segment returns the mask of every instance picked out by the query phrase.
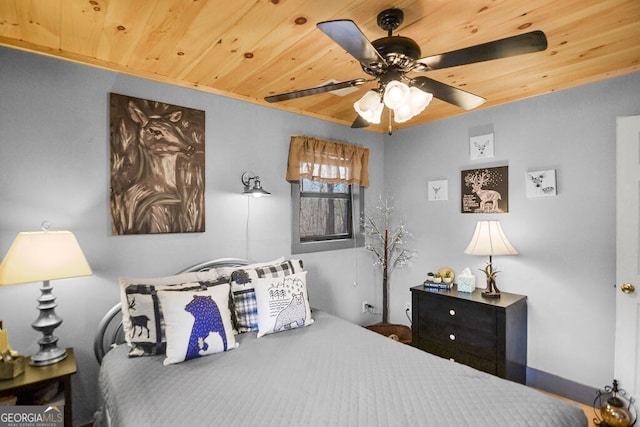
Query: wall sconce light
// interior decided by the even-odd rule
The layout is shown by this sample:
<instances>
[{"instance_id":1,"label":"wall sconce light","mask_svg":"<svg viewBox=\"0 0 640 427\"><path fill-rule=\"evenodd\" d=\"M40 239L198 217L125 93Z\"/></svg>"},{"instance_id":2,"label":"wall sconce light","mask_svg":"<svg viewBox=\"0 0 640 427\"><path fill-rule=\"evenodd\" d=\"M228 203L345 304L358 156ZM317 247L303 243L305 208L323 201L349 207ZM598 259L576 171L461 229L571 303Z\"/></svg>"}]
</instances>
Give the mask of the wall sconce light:
<instances>
[{"instance_id":1,"label":"wall sconce light","mask_svg":"<svg viewBox=\"0 0 640 427\"><path fill-rule=\"evenodd\" d=\"M272 194L263 189L260 181L260 177L251 172L252 171L247 171L242 174L241 180L244 186L244 190L242 194L246 196L258 197L269 196Z\"/></svg>"},{"instance_id":2,"label":"wall sconce light","mask_svg":"<svg viewBox=\"0 0 640 427\"><path fill-rule=\"evenodd\" d=\"M33 232L22 232L18 234L6 255L0 266L0 285L27 283L42 281L41 294L38 300L39 317L32 323L32 327L43 334L42 338L38 341L40 349L31 359L30 364L34 366L45 366L53 364L65 359L67 355L66 350L57 347L58 337L53 335L54 330L62 323L62 319L55 314L56 298L52 293L52 287L49 280L91 275L92 272L73 233L67 230L49 230L46 221L43 225L43 231Z\"/></svg>"},{"instance_id":3,"label":"wall sconce light","mask_svg":"<svg viewBox=\"0 0 640 427\"><path fill-rule=\"evenodd\" d=\"M515 255L519 253L510 243L503 231L499 221L478 221L476 227L474 234L468 246L464 252L467 254L489 256L489 262L484 271L487 277L487 283L486 290L482 292L483 296L489 298L500 298L500 292L496 285L495 276L498 272L492 269L492 255Z\"/></svg>"}]
</instances>

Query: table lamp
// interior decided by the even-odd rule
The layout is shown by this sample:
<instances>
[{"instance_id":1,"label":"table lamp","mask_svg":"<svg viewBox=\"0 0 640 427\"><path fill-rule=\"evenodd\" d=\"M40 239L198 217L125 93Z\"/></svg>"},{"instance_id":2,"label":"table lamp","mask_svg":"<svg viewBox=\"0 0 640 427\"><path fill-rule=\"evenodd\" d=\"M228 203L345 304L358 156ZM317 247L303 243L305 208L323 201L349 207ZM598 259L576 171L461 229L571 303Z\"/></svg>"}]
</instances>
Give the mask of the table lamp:
<instances>
[{"instance_id":1,"label":"table lamp","mask_svg":"<svg viewBox=\"0 0 640 427\"><path fill-rule=\"evenodd\" d=\"M483 270L487 277L487 284L486 289L482 293L483 296L489 298L500 298L500 292L496 284L495 275L499 272L493 270L492 259L492 255L515 255L519 253L510 243L503 231L499 221L478 221L475 230L473 237L464 252L467 254L489 256L489 263Z\"/></svg>"},{"instance_id":2,"label":"table lamp","mask_svg":"<svg viewBox=\"0 0 640 427\"><path fill-rule=\"evenodd\" d=\"M40 349L31 359L30 364L34 366L45 366L53 364L65 359L67 355L66 350L57 347L58 337L53 335L54 330L62 323L62 319L55 314L56 298L52 293L52 288L50 280L91 275L91 270L75 237L71 231L63 230L57 230L51 231L44 229L38 232L20 232L15 239L0 266L0 285L27 283L42 281L41 294L38 300L39 317L32 323L32 327L44 335L38 342Z\"/></svg>"}]
</instances>

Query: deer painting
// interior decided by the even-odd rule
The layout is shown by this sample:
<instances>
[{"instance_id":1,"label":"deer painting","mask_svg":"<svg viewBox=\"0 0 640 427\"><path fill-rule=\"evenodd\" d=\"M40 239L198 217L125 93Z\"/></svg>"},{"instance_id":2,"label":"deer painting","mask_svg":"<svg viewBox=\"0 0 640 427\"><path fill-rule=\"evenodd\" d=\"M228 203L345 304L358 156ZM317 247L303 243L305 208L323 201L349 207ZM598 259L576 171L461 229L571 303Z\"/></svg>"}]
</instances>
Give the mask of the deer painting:
<instances>
[{"instance_id":1,"label":"deer painting","mask_svg":"<svg viewBox=\"0 0 640 427\"><path fill-rule=\"evenodd\" d=\"M112 184L111 204L112 216L112 229L114 234L167 233L204 231L204 168L203 125L204 113L199 117L189 109L112 94L111 180Z\"/></svg>"},{"instance_id":2,"label":"deer painting","mask_svg":"<svg viewBox=\"0 0 640 427\"><path fill-rule=\"evenodd\" d=\"M470 187L472 192L479 198L479 208L476 212L492 213L503 212L504 210L500 208L499 203L502 199L501 193L495 190L484 188L492 184L495 184L496 176L490 171L486 169L482 169L467 173L464 177L465 186Z\"/></svg>"}]
</instances>

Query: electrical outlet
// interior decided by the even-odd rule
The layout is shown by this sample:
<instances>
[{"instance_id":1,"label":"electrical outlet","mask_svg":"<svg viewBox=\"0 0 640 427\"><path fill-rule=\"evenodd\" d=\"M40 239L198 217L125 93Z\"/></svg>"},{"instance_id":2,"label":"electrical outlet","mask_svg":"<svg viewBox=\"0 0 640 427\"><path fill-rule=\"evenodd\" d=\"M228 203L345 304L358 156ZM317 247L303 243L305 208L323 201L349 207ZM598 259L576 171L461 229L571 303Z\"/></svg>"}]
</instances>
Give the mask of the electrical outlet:
<instances>
[{"instance_id":1,"label":"electrical outlet","mask_svg":"<svg viewBox=\"0 0 640 427\"><path fill-rule=\"evenodd\" d=\"M412 306L411 307L411 302L406 302L405 305L405 311L407 310L411 310Z\"/></svg>"},{"instance_id":2,"label":"electrical outlet","mask_svg":"<svg viewBox=\"0 0 640 427\"><path fill-rule=\"evenodd\" d=\"M365 299L362 303L362 313L366 313L368 310L368 303Z\"/></svg>"}]
</instances>

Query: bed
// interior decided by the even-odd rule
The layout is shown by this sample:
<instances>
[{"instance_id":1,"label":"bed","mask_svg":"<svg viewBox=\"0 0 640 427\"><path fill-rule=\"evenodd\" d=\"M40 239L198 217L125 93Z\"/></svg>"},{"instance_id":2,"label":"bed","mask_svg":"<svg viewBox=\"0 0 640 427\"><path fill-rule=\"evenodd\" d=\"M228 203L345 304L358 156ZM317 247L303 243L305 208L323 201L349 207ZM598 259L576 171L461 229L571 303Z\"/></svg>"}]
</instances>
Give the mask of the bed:
<instances>
[{"instance_id":1,"label":"bed","mask_svg":"<svg viewBox=\"0 0 640 427\"><path fill-rule=\"evenodd\" d=\"M420 425L455 426L587 426L587 419L580 408L519 384L504 380L403 344L319 310L311 310L313 322L303 327L293 327L259 337L260 331L243 332L235 336L237 348L167 365L168 356L161 354L133 358L128 344L110 345L123 341L120 308L114 306L101 324L96 338L95 355L101 363L99 381L103 409L96 425L129 426L398 426ZM201 264L189 270L228 268L244 269L249 262L241 260L219 260Z\"/></svg>"}]
</instances>

